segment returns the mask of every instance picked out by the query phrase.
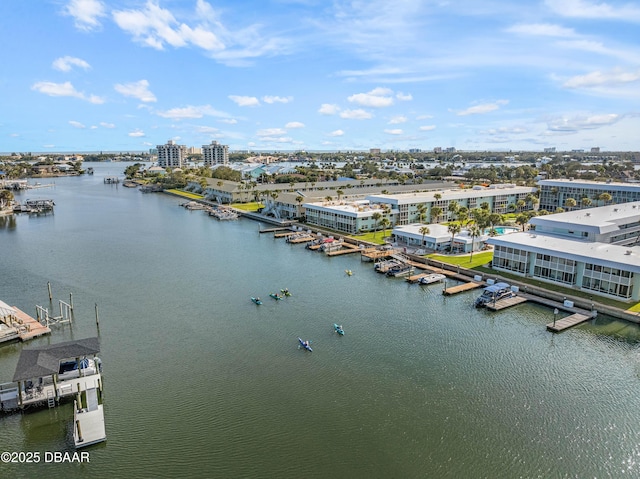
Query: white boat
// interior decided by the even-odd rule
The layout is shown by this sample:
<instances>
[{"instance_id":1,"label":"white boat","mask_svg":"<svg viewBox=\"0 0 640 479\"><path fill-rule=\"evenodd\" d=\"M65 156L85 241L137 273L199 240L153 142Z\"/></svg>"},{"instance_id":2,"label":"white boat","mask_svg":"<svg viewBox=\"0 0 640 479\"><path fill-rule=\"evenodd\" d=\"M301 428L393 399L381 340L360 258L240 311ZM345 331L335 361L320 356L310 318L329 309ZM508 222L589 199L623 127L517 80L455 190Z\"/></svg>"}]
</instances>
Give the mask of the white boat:
<instances>
[{"instance_id":1,"label":"white boat","mask_svg":"<svg viewBox=\"0 0 640 479\"><path fill-rule=\"evenodd\" d=\"M499 282L484 288L482 295L477 298L474 303L474 307L484 307L490 303L494 303L499 300L515 296L517 294L511 290L511 286L508 284L503 282Z\"/></svg>"},{"instance_id":2,"label":"white boat","mask_svg":"<svg viewBox=\"0 0 640 479\"><path fill-rule=\"evenodd\" d=\"M420 279L419 282L420 284L427 285L440 282L444 280L446 277L444 274L434 273L425 276Z\"/></svg>"}]
</instances>

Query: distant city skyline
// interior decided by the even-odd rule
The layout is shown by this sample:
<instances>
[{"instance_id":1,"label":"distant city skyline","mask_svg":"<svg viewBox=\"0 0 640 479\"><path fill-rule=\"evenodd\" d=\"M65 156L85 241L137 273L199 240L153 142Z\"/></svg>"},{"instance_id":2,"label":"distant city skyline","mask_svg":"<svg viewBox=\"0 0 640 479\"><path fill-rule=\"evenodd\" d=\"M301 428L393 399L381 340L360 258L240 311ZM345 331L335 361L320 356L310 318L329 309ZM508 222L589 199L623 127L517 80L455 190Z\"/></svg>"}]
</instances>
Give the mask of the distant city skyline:
<instances>
[{"instance_id":1,"label":"distant city skyline","mask_svg":"<svg viewBox=\"0 0 640 479\"><path fill-rule=\"evenodd\" d=\"M378 147L382 152L455 147L458 151L541 152L554 146L558 152L575 150L640 151L640 43L637 39L640 4L621 0L534 0L512 1L382 0L249 0L241 2L226 0L4 0L0 5L4 67L0 80L0 150L10 152L145 152L170 140L194 148L216 141L229 146L229 151L365 151Z\"/></svg>"}]
</instances>

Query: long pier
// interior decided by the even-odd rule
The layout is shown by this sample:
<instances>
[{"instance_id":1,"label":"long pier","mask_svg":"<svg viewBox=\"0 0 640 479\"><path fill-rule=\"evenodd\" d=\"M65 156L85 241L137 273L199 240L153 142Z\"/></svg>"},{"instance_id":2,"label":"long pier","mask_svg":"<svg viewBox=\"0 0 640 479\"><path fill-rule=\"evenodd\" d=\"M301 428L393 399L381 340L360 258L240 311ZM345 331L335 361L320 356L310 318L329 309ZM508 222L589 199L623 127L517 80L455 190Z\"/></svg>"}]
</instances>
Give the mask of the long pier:
<instances>
[{"instance_id":1,"label":"long pier","mask_svg":"<svg viewBox=\"0 0 640 479\"><path fill-rule=\"evenodd\" d=\"M591 316L579 313L574 313L574 314L553 322L546 325L547 330L556 333L561 332L572 327L585 322L593 318Z\"/></svg>"}]
</instances>

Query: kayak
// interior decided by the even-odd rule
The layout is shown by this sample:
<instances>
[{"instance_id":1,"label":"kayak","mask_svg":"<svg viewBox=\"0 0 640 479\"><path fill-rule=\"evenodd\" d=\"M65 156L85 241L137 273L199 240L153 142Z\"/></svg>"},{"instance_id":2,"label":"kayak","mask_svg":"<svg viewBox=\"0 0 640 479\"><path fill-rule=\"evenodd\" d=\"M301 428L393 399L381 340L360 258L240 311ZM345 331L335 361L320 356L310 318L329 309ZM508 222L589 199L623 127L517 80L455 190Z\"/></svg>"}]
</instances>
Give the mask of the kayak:
<instances>
[{"instance_id":1,"label":"kayak","mask_svg":"<svg viewBox=\"0 0 640 479\"><path fill-rule=\"evenodd\" d=\"M300 345L301 346L308 351L313 351L309 344L309 341L303 341L299 336L298 338Z\"/></svg>"},{"instance_id":2,"label":"kayak","mask_svg":"<svg viewBox=\"0 0 640 479\"><path fill-rule=\"evenodd\" d=\"M338 325L334 323L334 328L335 332L339 334L340 335L344 335L345 333L342 327L343 326Z\"/></svg>"},{"instance_id":3,"label":"kayak","mask_svg":"<svg viewBox=\"0 0 640 479\"><path fill-rule=\"evenodd\" d=\"M285 295L283 296L291 296L291 294L288 289L283 289L279 290Z\"/></svg>"},{"instance_id":4,"label":"kayak","mask_svg":"<svg viewBox=\"0 0 640 479\"><path fill-rule=\"evenodd\" d=\"M345 270L345 273L349 276L351 276L353 274L351 270Z\"/></svg>"},{"instance_id":5,"label":"kayak","mask_svg":"<svg viewBox=\"0 0 640 479\"><path fill-rule=\"evenodd\" d=\"M259 299L261 298L251 297L251 299L255 304L260 305L262 304L262 301Z\"/></svg>"},{"instance_id":6,"label":"kayak","mask_svg":"<svg viewBox=\"0 0 640 479\"><path fill-rule=\"evenodd\" d=\"M279 300L283 299L282 298L282 296L281 296L276 293L271 293L268 295L274 299Z\"/></svg>"}]
</instances>

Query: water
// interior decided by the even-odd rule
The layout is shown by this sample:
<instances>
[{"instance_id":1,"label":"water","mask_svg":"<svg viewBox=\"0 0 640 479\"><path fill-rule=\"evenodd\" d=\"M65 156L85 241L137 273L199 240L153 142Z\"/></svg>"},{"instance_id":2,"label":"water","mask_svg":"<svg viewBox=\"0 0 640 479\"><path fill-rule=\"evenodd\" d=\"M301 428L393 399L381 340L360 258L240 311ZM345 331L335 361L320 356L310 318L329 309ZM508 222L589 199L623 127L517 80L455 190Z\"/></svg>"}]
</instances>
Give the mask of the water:
<instances>
[{"instance_id":1,"label":"water","mask_svg":"<svg viewBox=\"0 0 640 479\"><path fill-rule=\"evenodd\" d=\"M75 324L55 327L51 336L27 343L33 346L96 335L95 304L99 305L101 352L105 374L105 417L108 442L88 448L90 464L0 464L0 477L29 478L45 473L51 478L86 477L166 477L261 478L310 477L352 478L485 477L637 477L640 473L640 364L638 327L604 318L556 336L544 330L553 317L551 309L525 304L496 314L471 307L478 291L445 298L440 285L420 286L384 277L355 255L330 258L258 232L260 225L251 221L217 222L200 211L186 212L178 198L103 184L102 177L122 173L126 163L94 164L95 176L56 179L55 188L27 191L21 198L55 198L55 214L0 219L0 299L35 315L35 304L49 306L47 284L50 280L55 302L73 293ZM58 408L0 418L0 451L72 451L70 404ZM0 382L11 380L22 344L0 346ZM268 294L287 287L294 295L276 302ZM312 340L313 353L297 349L297 336ZM345 337L334 334L333 322L344 325ZM262 297L262 307L249 301L255 295Z\"/></svg>"}]
</instances>

